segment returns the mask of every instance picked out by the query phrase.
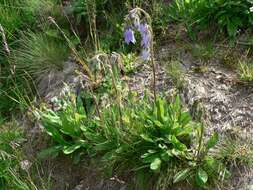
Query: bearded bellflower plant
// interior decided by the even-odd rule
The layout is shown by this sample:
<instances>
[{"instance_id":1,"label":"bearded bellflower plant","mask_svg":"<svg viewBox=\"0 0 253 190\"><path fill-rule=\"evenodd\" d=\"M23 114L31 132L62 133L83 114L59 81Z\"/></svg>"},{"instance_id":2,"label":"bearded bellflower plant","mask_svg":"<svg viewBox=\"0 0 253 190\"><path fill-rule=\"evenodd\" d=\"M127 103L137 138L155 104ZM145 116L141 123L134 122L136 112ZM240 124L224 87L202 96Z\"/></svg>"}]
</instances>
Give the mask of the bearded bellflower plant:
<instances>
[{"instance_id":1,"label":"bearded bellflower plant","mask_svg":"<svg viewBox=\"0 0 253 190\"><path fill-rule=\"evenodd\" d=\"M141 35L141 55L140 55L143 60L147 62L151 61L153 70L153 81L154 99L156 102L156 76L155 65L153 47L153 39L152 22L151 18L147 12L142 9L137 7L129 12L125 19L125 26L124 35L125 43L129 45L130 43L134 44L136 43L135 32L139 32Z\"/></svg>"}]
</instances>

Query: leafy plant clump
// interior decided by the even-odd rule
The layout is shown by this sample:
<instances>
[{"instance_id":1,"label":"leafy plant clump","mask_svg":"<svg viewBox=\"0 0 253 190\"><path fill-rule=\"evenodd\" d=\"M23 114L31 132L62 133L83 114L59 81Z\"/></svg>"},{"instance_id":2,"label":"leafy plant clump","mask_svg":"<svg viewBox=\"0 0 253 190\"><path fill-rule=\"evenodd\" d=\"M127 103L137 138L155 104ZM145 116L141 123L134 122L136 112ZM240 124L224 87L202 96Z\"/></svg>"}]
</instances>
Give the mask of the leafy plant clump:
<instances>
[{"instance_id":1,"label":"leafy plant clump","mask_svg":"<svg viewBox=\"0 0 253 190\"><path fill-rule=\"evenodd\" d=\"M74 97L64 100L60 100L60 111L55 111L48 109L39 112L45 130L56 142L55 146L43 151L41 155L57 155L60 151L67 155L71 155L76 162L81 161L85 154L96 159L103 164L104 168L112 172L114 171L120 174L135 173L138 178L136 185L139 188L144 188L144 185L156 187L161 187L166 188L176 183L184 181L188 181L191 185L203 188L214 183L226 169L224 165L216 158L208 154L209 150L215 146L218 141L218 137L216 133L206 141L203 134L203 125L193 122L188 112L183 111L180 101L178 96L172 103L168 103L165 99L158 98L154 106L147 97L141 100L137 100L134 96L130 95L127 103L123 107L113 104L104 108L96 107L91 112L86 112L79 97ZM149 179L150 183L141 184L141 178Z\"/></svg>"},{"instance_id":2,"label":"leafy plant clump","mask_svg":"<svg viewBox=\"0 0 253 190\"><path fill-rule=\"evenodd\" d=\"M252 0L175 0L172 4L170 8L170 14L172 19L176 20L185 24L189 32L199 31L201 29L215 26L221 31L226 32L229 37L234 38L241 29L246 29L252 25L253 21L253 14L252 10L253 2Z\"/></svg>"}]
</instances>

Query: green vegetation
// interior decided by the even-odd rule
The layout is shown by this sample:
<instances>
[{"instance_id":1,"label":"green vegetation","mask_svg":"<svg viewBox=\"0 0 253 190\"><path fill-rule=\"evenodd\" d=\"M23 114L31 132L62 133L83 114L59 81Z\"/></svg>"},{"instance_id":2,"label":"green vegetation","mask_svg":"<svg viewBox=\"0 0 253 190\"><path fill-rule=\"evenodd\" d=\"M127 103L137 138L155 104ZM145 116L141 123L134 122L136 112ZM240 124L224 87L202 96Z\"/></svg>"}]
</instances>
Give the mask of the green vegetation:
<instances>
[{"instance_id":1,"label":"green vegetation","mask_svg":"<svg viewBox=\"0 0 253 190\"><path fill-rule=\"evenodd\" d=\"M218 32L221 31L226 33L229 37L234 38L238 34L239 30L243 30L253 25L252 24L253 14L250 8L253 6L253 2L250 0L243 1L241 0L175 0L172 4L170 11L170 15L172 19L180 22L184 23L189 32L194 35L193 31L201 31L208 28L208 29L213 28L213 30L218 29Z\"/></svg>"},{"instance_id":2,"label":"green vegetation","mask_svg":"<svg viewBox=\"0 0 253 190\"><path fill-rule=\"evenodd\" d=\"M29 190L37 189L32 180L28 172L30 165L29 161L23 159L23 155L21 145L25 140L22 131L15 126L15 124L10 124L4 125L0 124L0 189L6 189Z\"/></svg>"},{"instance_id":3,"label":"green vegetation","mask_svg":"<svg viewBox=\"0 0 253 190\"><path fill-rule=\"evenodd\" d=\"M217 147L218 153L215 153L229 165L237 165L249 167L252 167L253 163L253 158L252 160L253 154L253 144L249 141L251 140L247 140L246 143L239 140L241 139L237 137L231 138L233 137L228 137L224 142L220 144L220 147Z\"/></svg>"},{"instance_id":4,"label":"green vegetation","mask_svg":"<svg viewBox=\"0 0 253 190\"><path fill-rule=\"evenodd\" d=\"M202 62L203 62L204 65L208 65L208 62L213 58L215 58L216 54L216 49L215 51L214 44L210 42L209 43L203 44L195 44L191 49L192 55L198 59Z\"/></svg>"},{"instance_id":5,"label":"green vegetation","mask_svg":"<svg viewBox=\"0 0 253 190\"><path fill-rule=\"evenodd\" d=\"M57 154L61 151L67 155L71 155L75 162L80 161L87 154L91 157L97 159L105 167L106 171L116 171L123 174L128 173L135 172L137 176L151 181L155 184L153 188L173 186L173 184L186 180L192 185L196 185L202 187L213 184L226 169L224 165L217 159L213 156L209 154L209 149L213 148L218 141L218 135L214 134L208 141L204 141L203 132L203 125L193 122L188 112L183 111L179 97L176 98L172 103L168 104L166 100L158 98L154 108L152 102L146 96L143 100L139 100L134 96L129 94L128 101L122 108L113 103L105 108L97 107L86 113L80 98L81 97L77 97L77 102L71 102L76 97L66 97L66 100L60 101L61 110L57 112L47 109L41 113L42 122L47 132L56 142L55 146L43 151L42 155L50 154L51 156ZM145 182L145 187L141 184L136 184L138 189L146 189L153 185Z\"/></svg>"},{"instance_id":6,"label":"green vegetation","mask_svg":"<svg viewBox=\"0 0 253 190\"><path fill-rule=\"evenodd\" d=\"M66 61L68 57L69 53L69 49L67 45L60 39L51 37L46 34L40 33L26 32L28 33L23 33L21 37L19 42L20 46L17 50L13 50L13 59L16 64L16 70L17 74L29 74L35 81L39 79L43 74L48 73L53 70L62 70L64 65L64 61Z\"/></svg>"},{"instance_id":7,"label":"green vegetation","mask_svg":"<svg viewBox=\"0 0 253 190\"><path fill-rule=\"evenodd\" d=\"M202 114L192 112L202 99L187 100L188 96L184 96L190 89L186 89L185 78L194 72L196 79L212 73L217 83L226 80L250 87L253 81L252 46L251 40L253 19L253 0L247 0L151 0L68 0L0 0L0 174L0 190L35 190L40 189L45 190L54 189L53 180L46 170L41 177L38 167L40 163L37 159L28 161L24 145L27 141L32 144L31 139L25 139L26 134L32 132L19 126L19 121L28 125L40 125L39 135L48 134L47 148L43 147L32 156L43 160L47 158L71 157L74 164L79 165L87 159L94 161L108 177L118 176L126 181L129 189L152 190L181 189L222 189L232 175L232 167L239 166L253 167L253 149L251 140L246 142L236 137L227 137L225 133L220 136L206 125L207 121L203 121ZM51 82L51 74L57 73L65 78L69 77L70 81L55 81L60 84L70 83L71 92L59 93L52 100L48 96L40 97L38 90L41 80L48 76L48 87ZM234 78L230 78L225 75L217 75L216 70L208 68L213 65L221 67L225 65ZM161 87L166 84L167 76L177 95L166 94ZM165 59L160 59L162 52L161 46L167 44L172 53ZM64 68L70 64L70 68Z\"/></svg>"},{"instance_id":8,"label":"green vegetation","mask_svg":"<svg viewBox=\"0 0 253 190\"><path fill-rule=\"evenodd\" d=\"M238 72L241 80L251 82L253 81L253 64L250 62L245 61L241 61L239 64Z\"/></svg>"},{"instance_id":9,"label":"green vegetation","mask_svg":"<svg viewBox=\"0 0 253 190\"><path fill-rule=\"evenodd\" d=\"M179 90L183 88L184 84L184 75L183 66L180 62L176 60L173 60L167 64L167 68L166 68L169 75L172 79L174 84L175 84L175 85Z\"/></svg>"},{"instance_id":10,"label":"green vegetation","mask_svg":"<svg viewBox=\"0 0 253 190\"><path fill-rule=\"evenodd\" d=\"M24 190L39 190L37 189L47 190L51 189L51 182L50 175L45 177L45 179L40 176L40 169L38 160L31 162L31 160L27 160L24 151L23 152L24 147L23 146L27 140L25 137L24 131L18 127L17 128L17 123L13 122L14 123L4 123L4 121L0 123L0 189L7 190L7 189Z\"/></svg>"}]
</instances>

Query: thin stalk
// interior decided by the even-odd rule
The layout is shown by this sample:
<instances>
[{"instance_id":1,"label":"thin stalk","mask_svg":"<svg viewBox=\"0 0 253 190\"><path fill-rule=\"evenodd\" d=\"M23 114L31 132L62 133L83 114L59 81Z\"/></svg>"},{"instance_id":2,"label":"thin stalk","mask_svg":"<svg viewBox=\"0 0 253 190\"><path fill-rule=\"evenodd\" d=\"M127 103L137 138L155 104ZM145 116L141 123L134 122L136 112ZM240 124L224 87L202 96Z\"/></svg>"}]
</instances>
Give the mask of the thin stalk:
<instances>
[{"instance_id":1,"label":"thin stalk","mask_svg":"<svg viewBox=\"0 0 253 190\"><path fill-rule=\"evenodd\" d=\"M85 60L81 59L78 53L73 44L69 39L64 32L59 26L56 22L53 17L48 17L49 21L55 25L56 27L61 33L67 42L70 48L78 62L79 63L83 66L83 68L88 75L91 80L92 82L94 78L94 77L91 71L88 66L84 61Z\"/></svg>"},{"instance_id":2,"label":"thin stalk","mask_svg":"<svg viewBox=\"0 0 253 190\"><path fill-rule=\"evenodd\" d=\"M106 63L109 67L109 69L108 69L112 79L112 84L115 91L116 99L117 102L119 106L118 107L120 115L120 123L121 127L123 125L123 121L122 116L123 116L121 106L121 94L118 90L117 88L116 81L114 74L112 70L112 65L111 67L110 61L107 54L103 53L99 54L97 56L98 60L100 56L105 56L106 60ZM105 71L105 68L103 64L104 69Z\"/></svg>"},{"instance_id":3,"label":"thin stalk","mask_svg":"<svg viewBox=\"0 0 253 190\"><path fill-rule=\"evenodd\" d=\"M147 12L142 9L138 7L136 8L135 9L143 14L147 20L148 23L150 27L151 35L151 60L153 76L153 89L154 101L155 103L157 98L156 83L156 66L154 58L154 39L153 35L154 35L152 28L152 20L150 16Z\"/></svg>"},{"instance_id":4,"label":"thin stalk","mask_svg":"<svg viewBox=\"0 0 253 190\"><path fill-rule=\"evenodd\" d=\"M201 124L201 128L199 136L199 143L198 141L199 144L197 152L197 160L200 160L200 156L202 145L204 134L204 126L205 125Z\"/></svg>"},{"instance_id":5,"label":"thin stalk","mask_svg":"<svg viewBox=\"0 0 253 190\"><path fill-rule=\"evenodd\" d=\"M0 32L2 37L3 45L4 49L8 56L10 55L10 50L8 46L5 34L4 30L1 24L0 25Z\"/></svg>"},{"instance_id":6,"label":"thin stalk","mask_svg":"<svg viewBox=\"0 0 253 190\"><path fill-rule=\"evenodd\" d=\"M157 98L156 85L156 66L154 58L154 51L153 36L153 31L151 30L152 37L151 38L151 61L152 65L153 79L153 86L154 100L156 103Z\"/></svg>"},{"instance_id":7,"label":"thin stalk","mask_svg":"<svg viewBox=\"0 0 253 190\"><path fill-rule=\"evenodd\" d=\"M93 41L95 52L98 52L100 48L99 45L98 37L97 36L96 19L96 1L92 0L89 0L88 3L87 7L88 15L90 30L90 34Z\"/></svg>"},{"instance_id":8,"label":"thin stalk","mask_svg":"<svg viewBox=\"0 0 253 190\"><path fill-rule=\"evenodd\" d=\"M8 57L9 55L10 57L10 49L9 49L5 34L4 30L1 24L0 25L0 32L2 37L3 47ZM1 64L0 66L0 77L1 75ZM11 72L14 73L14 72L15 71Z\"/></svg>"},{"instance_id":9,"label":"thin stalk","mask_svg":"<svg viewBox=\"0 0 253 190\"><path fill-rule=\"evenodd\" d=\"M119 111L120 117L120 125L123 126L122 112L121 107L121 95L117 88L116 83L116 82L111 66L109 69L112 79L113 86L115 91L115 95L117 96L116 100L117 99Z\"/></svg>"},{"instance_id":10,"label":"thin stalk","mask_svg":"<svg viewBox=\"0 0 253 190\"><path fill-rule=\"evenodd\" d=\"M99 105L95 95L93 95L93 99L95 103L95 107L98 115L100 119L103 123L104 125L104 122L101 114L99 109Z\"/></svg>"}]
</instances>

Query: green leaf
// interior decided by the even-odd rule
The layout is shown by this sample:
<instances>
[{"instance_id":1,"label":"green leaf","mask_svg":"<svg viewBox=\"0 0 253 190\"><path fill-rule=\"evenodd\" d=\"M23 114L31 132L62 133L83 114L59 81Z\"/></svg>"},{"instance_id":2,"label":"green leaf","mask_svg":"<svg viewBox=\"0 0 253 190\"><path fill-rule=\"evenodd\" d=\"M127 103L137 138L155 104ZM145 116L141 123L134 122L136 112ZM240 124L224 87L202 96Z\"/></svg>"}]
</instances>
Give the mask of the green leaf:
<instances>
[{"instance_id":1,"label":"green leaf","mask_svg":"<svg viewBox=\"0 0 253 190\"><path fill-rule=\"evenodd\" d=\"M180 113L181 111L181 103L179 95L177 95L177 96L174 103L173 102L173 107L176 114Z\"/></svg>"},{"instance_id":2,"label":"green leaf","mask_svg":"<svg viewBox=\"0 0 253 190\"><path fill-rule=\"evenodd\" d=\"M188 168L183 170L182 170L177 173L174 177L173 179L173 183L177 183L186 179L190 174L191 170Z\"/></svg>"},{"instance_id":3,"label":"green leaf","mask_svg":"<svg viewBox=\"0 0 253 190\"><path fill-rule=\"evenodd\" d=\"M130 124L130 118L126 113L122 118L123 122L126 124Z\"/></svg>"},{"instance_id":4,"label":"green leaf","mask_svg":"<svg viewBox=\"0 0 253 190\"><path fill-rule=\"evenodd\" d=\"M112 150L107 152L103 155L102 160L104 161L108 161L106 162L112 161L115 156L115 150Z\"/></svg>"},{"instance_id":5,"label":"green leaf","mask_svg":"<svg viewBox=\"0 0 253 190\"><path fill-rule=\"evenodd\" d=\"M80 136L80 124L79 126L80 121L75 119L80 119L76 117L82 117L77 115L76 114L78 113L68 112L62 112L60 116L62 122L62 126L61 126L60 130L62 133L73 137Z\"/></svg>"},{"instance_id":6,"label":"green leaf","mask_svg":"<svg viewBox=\"0 0 253 190\"><path fill-rule=\"evenodd\" d=\"M180 116L180 124L183 126L187 125L192 119L189 112L182 112Z\"/></svg>"},{"instance_id":7,"label":"green leaf","mask_svg":"<svg viewBox=\"0 0 253 190\"><path fill-rule=\"evenodd\" d=\"M156 150L149 149L148 152L149 153L153 154L157 152Z\"/></svg>"},{"instance_id":8,"label":"green leaf","mask_svg":"<svg viewBox=\"0 0 253 190\"><path fill-rule=\"evenodd\" d=\"M155 141L153 139L146 134L142 134L139 136L143 137L141 138L145 140L145 141L153 143Z\"/></svg>"},{"instance_id":9,"label":"green leaf","mask_svg":"<svg viewBox=\"0 0 253 190\"><path fill-rule=\"evenodd\" d=\"M172 155L171 151L168 150L166 151L161 154L161 159L164 161L168 161L173 157L173 153Z\"/></svg>"},{"instance_id":10,"label":"green leaf","mask_svg":"<svg viewBox=\"0 0 253 190\"><path fill-rule=\"evenodd\" d=\"M147 153L146 153L141 156L143 163L151 163L157 158L159 158L159 154L155 152L149 152Z\"/></svg>"},{"instance_id":11,"label":"green leaf","mask_svg":"<svg viewBox=\"0 0 253 190\"><path fill-rule=\"evenodd\" d=\"M156 104L157 108L157 117L160 122L163 122L164 120L164 113L165 115L164 106L164 101L162 99L158 99Z\"/></svg>"},{"instance_id":12,"label":"green leaf","mask_svg":"<svg viewBox=\"0 0 253 190\"><path fill-rule=\"evenodd\" d=\"M153 121L156 126L161 127L164 125L160 122L161 121L155 120Z\"/></svg>"},{"instance_id":13,"label":"green leaf","mask_svg":"<svg viewBox=\"0 0 253 190\"><path fill-rule=\"evenodd\" d=\"M206 171L205 171L201 168L199 168L196 175L196 183L200 186L202 187L207 183L208 179L208 175Z\"/></svg>"},{"instance_id":14,"label":"green leaf","mask_svg":"<svg viewBox=\"0 0 253 190\"><path fill-rule=\"evenodd\" d=\"M86 132L87 132L87 126L85 125L80 125L80 127L81 131Z\"/></svg>"},{"instance_id":15,"label":"green leaf","mask_svg":"<svg viewBox=\"0 0 253 190\"><path fill-rule=\"evenodd\" d=\"M81 114L77 113L75 113L75 122L80 123L81 123L82 120L86 119L86 115Z\"/></svg>"},{"instance_id":16,"label":"green leaf","mask_svg":"<svg viewBox=\"0 0 253 190\"><path fill-rule=\"evenodd\" d=\"M96 144L102 143L106 140L100 133L96 133L96 132L92 130L93 131L88 131L87 132L88 128L84 128L87 130L85 132L83 128L82 127L83 133L86 139L90 140L92 142L98 143Z\"/></svg>"},{"instance_id":17,"label":"green leaf","mask_svg":"<svg viewBox=\"0 0 253 190\"><path fill-rule=\"evenodd\" d=\"M68 142L64 140L64 139L57 127L52 123L48 121L42 120L43 124L44 127L47 133L51 136L52 136L53 139L60 144L64 145L68 144Z\"/></svg>"},{"instance_id":18,"label":"green leaf","mask_svg":"<svg viewBox=\"0 0 253 190\"><path fill-rule=\"evenodd\" d=\"M154 171L159 171L161 167L161 164L162 162L160 158L155 158L151 164L150 165L150 169Z\"/></svg>"},{"instance_id":19,"label":"green leaf","mask_svg":"<svg viewBox=\"0 0 253 190\"><path fill-rule=\"evenodd\" d=\"M207 150L214 147L217 143L219 139L219 136L217 132L215 132L210 138L207 142L207 146L206 144L207 148Z\"/></svg>"},{"instance_id":20,"label":"green leaf","mask_svg":"<svg viewBox=\"0 0 253 190\"><path fill-rule=\"evenodd\" d=\"M76 105L78 113L85 116L87 115L84 113L86 113L84 108L82 100L80 96L79 95L76 99Z\"/></svg>"},{"instance_id":21,"label":"green leaf","mask_svg":"<svg viewBox=\"0 0 253 190\"><path fill-rule=\"evenodd\" d=\"M99 152L100 151L108 151L114 149L116 145L114 141L107 140L107 141L97 144L96 144L94 148L95 148L95 150Z\"/></svg>"},{"instance_id":22,"label":"green leaf","mask_svg":"<svg viewBox=\"0 0 253 190\"><path fill-rule=\"evenodd\" d=\"M171 140L171 142L175 148L181 151L185 151L187 149L186 145L179 141L176 137L177 136L172 135Z\"/></svg>"},{"instance_id":23,"label":"green leaf","mask_svg":"<svg viewBox=\"0 0 253 190\"><path fill-rule=\"evenodd\" d=\"M171 151L172 155L175 155L173 156L180 158L178 157L182 156L182 152L176 149L172 149Z\"/></svg>"},{"instance_id":24,"label":"green leaf","mask_svg":"<svg viewBox=\"0 0 253 190\"><path fill-rule=\"evenodd\" d=\"M227 27L228 33L230 37L235 37L239 26L241 26L242 22L240 18L238 17L236 17L228 21Z\"/></svg>"},{"instance_id":25,"label":"green leaf","mask_svg":"<svg viewBox=\"0 0 253 190\"><path fill-rule=\"evenodd\" d=\"M186 136L190 135L193 131L193 127L190 125L188 126L183 127L185 128L181 128L181 130L176 131L176 135L177 137L182 136Z\"/></svg>"},{"instance_id":26,"label":"green leaf","mask_svg":"<svg viewBox=\"0 0 253 190\"><path fill-rule=\"evenodd\" d=\"M67 155L72 153L81 147L81 144L79 143L77 144L75 144L71 146L64 146L63 153Z\"/></svg>"},{"instance_id":27,"label":"green leaf","mask_svg":"<svg viewBox=\"0 0 253 190\"><path fill-rule=\"evenodd\" d=\"M218 169L218 163L216 159L210 156L206 156L204 160L204 169L207 171L214 171Z\"/></svg>"}]
</instances>

